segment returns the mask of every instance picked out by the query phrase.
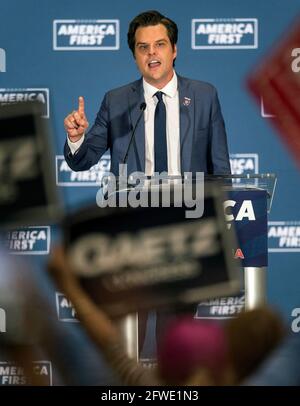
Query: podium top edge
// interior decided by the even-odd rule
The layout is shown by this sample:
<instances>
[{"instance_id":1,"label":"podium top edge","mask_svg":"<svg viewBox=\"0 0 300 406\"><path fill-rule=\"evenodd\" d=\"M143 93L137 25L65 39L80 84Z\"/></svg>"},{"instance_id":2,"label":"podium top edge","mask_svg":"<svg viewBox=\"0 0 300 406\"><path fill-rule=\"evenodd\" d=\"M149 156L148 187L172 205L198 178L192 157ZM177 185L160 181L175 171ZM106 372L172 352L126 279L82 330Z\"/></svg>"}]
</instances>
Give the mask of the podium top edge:
<instances>
[{"instance_id":1,"label":"podium top edge","mask_svg":"<svg viewBox=\"0 0 300 406\"><path fill-rule=\"evenodd\" d=\"M254 173L250 173L248 174L241 174L243 175L237 174L233 174L209 175L204 175L204 179L251 179L268 179L266 178L272 179L276 179L277 177L277 175L273 173L262 173L258 174Z\"/></svg>"},{"instance_id":2,"label":"podium top edge","mask_svg":"<svg viewBox=\"0 0 300 406\"><path fill-rule=\"evenodd\" d=\"M277 175L273 173L250 173L248 174L203 174L204 180L233 179L276 179ZM138 179L149 179L149 180L158 178L162 180L165 179L175 180L178 179L197 179L196 175L192 173L188 173L181 175L170 175L164 174L156 175L150 176L152 175L145 175L139 172L138 175ZM124 179L124 176L118 176L112 175L116 179ZM136 176L129 174L126 176L130 179ZM111 174L107 174L108 177Z\"/></svg>"}]
</instances>

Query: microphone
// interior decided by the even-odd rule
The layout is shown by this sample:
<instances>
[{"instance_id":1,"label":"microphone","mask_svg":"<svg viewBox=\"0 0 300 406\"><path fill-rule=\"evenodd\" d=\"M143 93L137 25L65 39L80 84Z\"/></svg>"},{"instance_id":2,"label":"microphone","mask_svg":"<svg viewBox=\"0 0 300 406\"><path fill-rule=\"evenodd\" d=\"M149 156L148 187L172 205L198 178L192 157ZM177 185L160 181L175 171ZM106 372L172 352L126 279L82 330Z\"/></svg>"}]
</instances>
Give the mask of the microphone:
<instances>
[{"instance_id":1,"label":"microphone","mask_svg":"<svg viewBox=\"0 0 300 406\"><path fill-rule=\"evenodd\" d=\"M132 143L135 135L136 129L145 109L146 109L146 103L144 102L143 101L140 105L140 110L141 110L140 114L132 131L131 137L128 146L126 153L122 162L122 164L126 164L128 157L128 156L130 149Z\"/></svg>"},{"instance_id":2,"label":"microphone","mask_svg":"<svg viewBox=\"0 0 300 406\"><path fill-rule=\"evenodd\" d=\"M122 188L120 188L121 183L120 180L124 177L124 173L125 165L127 161L129 153L135 134L138 125L140 121L144 111L146 108L146 103L142 102L139 107L140 107L140 113L137 120L135 125L133 128L130 140L125 154L121 164L122 165L121 170L121 174L119 174L119 176L117 180L117 190L122 190ZM102 188L104 192L102 190L102 196L100 195L99 199L100 203L100 207L104 197L105 200L107 200L109 191L109 178L105 177L108 179L107 184L103 184L103 178L102 181ZM125 185L123 184L121 185L126 187L127 183L127 179Z\"/></svg>"}]
</instances>

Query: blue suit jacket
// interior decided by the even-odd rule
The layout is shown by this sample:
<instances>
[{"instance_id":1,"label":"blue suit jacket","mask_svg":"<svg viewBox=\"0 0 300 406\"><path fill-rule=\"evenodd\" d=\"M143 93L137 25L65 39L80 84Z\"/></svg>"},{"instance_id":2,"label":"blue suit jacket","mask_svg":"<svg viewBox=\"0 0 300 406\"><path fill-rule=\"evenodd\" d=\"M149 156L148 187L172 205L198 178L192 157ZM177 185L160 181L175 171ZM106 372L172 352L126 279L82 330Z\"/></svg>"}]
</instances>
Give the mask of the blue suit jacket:
<instances>
[{"instance_id":1,"label":"blue suit jacket","mask_svg":"<svg viewBox=\"0 0 300 406\"><path fill-rule=\"evenodd\" d=\"M178 83L180 114L180 138L181 172L203 172L207 174L230 174L230 168L226 135L224 123L216 90L212 85L204 82L192 80L178 76ZM109 91L104 98L94 124L85 136L85 140L76 154L72 155L67 142L64 149L65 158L69 166L76 171L87 170L98 161L108 148L111 153L111 172L118 176L119 164L123 162L133 129L141 113L140 106L144 101L144 95L142 79L122 87ZM128 174L137 171L145 172L145 135L144 120L141 120L137 127L134 139L128 157Z\"/></svg>"}]
</instances>

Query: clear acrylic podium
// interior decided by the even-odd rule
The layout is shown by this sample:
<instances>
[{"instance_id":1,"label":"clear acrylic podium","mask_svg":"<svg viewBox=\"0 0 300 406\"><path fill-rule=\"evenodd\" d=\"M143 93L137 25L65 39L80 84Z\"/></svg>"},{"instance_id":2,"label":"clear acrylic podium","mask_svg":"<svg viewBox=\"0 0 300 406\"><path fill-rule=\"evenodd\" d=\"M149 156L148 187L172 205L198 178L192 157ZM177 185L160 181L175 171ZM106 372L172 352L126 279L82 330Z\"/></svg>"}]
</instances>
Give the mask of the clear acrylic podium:
<instances>
[{"instance_id":1,"label":"clear acrylic podium","mask_svg":"<svg viewBox=\"0 0 300 406\"><path fill-rule=\"evenodd\" d=\"M225 199L234 202L231 198L237 194L248 198L250 192L250 198L256 194L261 194L260 198L265 199L263 222L265 233L259 238L264 240L263 247L264 252L260 253L258 263L254 262L250 265L243 265L244 273L245 308L252 309L265 304L267 300L266 295L267 246L267 216L271 209L274 194L277 180L275 174L265 173L267 174L225 175L204 175L204 185L213 182L217 182L224 191ZM120 329L123 337L127 352L129 356L138 360L138 323L137 314L132 314L124 318L120 323ZM131 180L130 185L119 187L118 181L116 192L119 196L133 189L138 190L149 190L153 187L158 188L157 181L153 186L152 177L146 177L142 187ZM166 181L174 185L182 183L186 178L183 176L168 176ZM110 180L108 177L104 182L104 195ZM260 261L263 256L263 262ZM234 223L236 222L237 218L235 218ZM237 237L239 232L237 229Z\"/></svg>"}]
</instances>

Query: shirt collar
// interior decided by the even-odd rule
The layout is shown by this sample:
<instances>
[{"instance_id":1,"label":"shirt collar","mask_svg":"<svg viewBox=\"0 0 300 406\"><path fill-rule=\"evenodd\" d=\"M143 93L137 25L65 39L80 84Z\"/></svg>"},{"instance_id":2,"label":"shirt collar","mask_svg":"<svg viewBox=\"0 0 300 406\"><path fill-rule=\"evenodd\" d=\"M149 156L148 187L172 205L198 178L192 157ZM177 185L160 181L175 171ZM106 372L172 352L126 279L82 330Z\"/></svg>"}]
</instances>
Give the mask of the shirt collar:
<instances>
[{"instance_id":1,"label":"shirt collar","mask_svg":"<svg viewBox=\"0 0 300 406\"><path fill-rule=\"evenodd\" d=\"M144 78L143 79L143 83L144 93L146 98L152 98L156 92L160 91L164 93L167 96L172 98L176 95L178 83L177 76L175 72L174 70L174 74L172 78L163 89L158 89L155 87L146 82Z\"/></svg>"}]
</instances>

